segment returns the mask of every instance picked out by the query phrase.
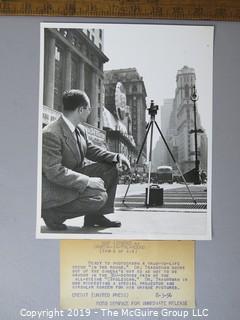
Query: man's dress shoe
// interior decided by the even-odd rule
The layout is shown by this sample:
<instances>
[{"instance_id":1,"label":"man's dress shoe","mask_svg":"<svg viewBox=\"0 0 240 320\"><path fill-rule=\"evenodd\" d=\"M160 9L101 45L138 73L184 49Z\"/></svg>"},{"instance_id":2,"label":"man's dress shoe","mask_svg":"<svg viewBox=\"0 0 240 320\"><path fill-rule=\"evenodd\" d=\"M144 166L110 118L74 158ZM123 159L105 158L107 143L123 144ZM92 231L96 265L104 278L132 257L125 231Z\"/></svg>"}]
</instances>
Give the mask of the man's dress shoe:
<instances>
[{"instance_id":1,"label":"man's dress shoe","mask_svg":"<svg viewBox=\"0 0 240 320\"><path fill-rule=\"evenodd\" d=\"M95 216L97 215L86 215L84 219L84 227L95 227L93 226L100 227L110 228L113 227L121 227L121 222L119 221L112 221L108 219L103 215L101 216L102 215Z\"/></svg>"},{"instance_id":2,"label":"man's dress shoe","mask_svg":"<svg viewBox=\"0 0 240 320\"><path fill-rule=\"evenodd\" d=\"M48 229L58 231L63 231L67 229L67 226L61 222L63 222L64 221L60 221L57 217L56 219L56 214L50 209L46 210L43 210L42 213L42 217L45 223L48 228Z\"/></svg>"}]
</instances>

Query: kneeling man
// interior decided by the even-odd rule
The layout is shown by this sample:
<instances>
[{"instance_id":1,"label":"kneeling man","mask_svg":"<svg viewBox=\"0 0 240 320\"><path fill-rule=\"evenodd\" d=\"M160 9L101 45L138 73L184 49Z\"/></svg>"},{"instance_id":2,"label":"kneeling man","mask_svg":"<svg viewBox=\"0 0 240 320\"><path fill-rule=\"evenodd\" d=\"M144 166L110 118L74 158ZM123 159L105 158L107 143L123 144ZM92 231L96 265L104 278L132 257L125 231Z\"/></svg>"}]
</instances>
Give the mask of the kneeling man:
<instances>
[{"instance_id":1,"label":"kneeling man","mask_svg":"<svg viewBox=\"0 0 240 320\"><path fill-rule=\"evenodd\" d=\"M77 90L70 90L63 93L63 114L55 121L46 126L43 130L42 141L42 217L47 227L52 230L65 230L67 227L63 222L67 219L84 216L84 227L92 227L96 226L105 227L120 227L121 223L117 221L111 221L105 217L105 214L114 213L114 202L118 178L118 172L115 164L120 161L130 169L130 164L127 158L123 155L110 152L94 145L88 138L85 129L81 124L86 121L91 111L90 101L88 97L83 91ZM84 166L84 157L95 162L94 164Z\"/></svg>"}]
</instances>

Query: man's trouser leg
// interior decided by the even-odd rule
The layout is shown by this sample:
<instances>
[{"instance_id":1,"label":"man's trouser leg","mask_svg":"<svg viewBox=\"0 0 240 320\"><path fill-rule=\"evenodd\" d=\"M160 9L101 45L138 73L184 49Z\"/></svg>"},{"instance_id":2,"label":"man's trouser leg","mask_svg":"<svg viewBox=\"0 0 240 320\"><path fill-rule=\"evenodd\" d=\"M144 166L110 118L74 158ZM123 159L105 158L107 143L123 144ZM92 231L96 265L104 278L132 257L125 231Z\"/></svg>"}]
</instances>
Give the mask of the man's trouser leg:
<instances>
[{"instance_id":1,"label":"man's trouser leg","mask_svg":"<svg viewBox=\"0 0 240 320\"><path fill-rule=\"evenodd\" d=\"M103 191L96 189L86 188L84 192L80 194L78 198L72 201L61 206L55 207L49 209L43 210L43 215L46 219L50 218L53 222L58 223L63 223L67 219L69 219L85 215L96 215L101 208L106 204L107 200L107 193Z\"/></svg>"},{"instance_id":2,"label":"man's trouser leg","mask_svg":"<svg viewBox=\"0 0 240 320\"><path fill-rule=\"evenodd\" d=\"M106 192L102 191L98 189L86 188L84 192L80 194L78 198L72 201L61 206L52 208L44 211L46 215L51 215L55 221L61 223L68 219L74 218L80 216L86 215L97 216L115 212L114 211L114 202L116 191L117 184L118 180L118 173L116 168L114 165L102 163L95 163L84 167L79 171L91 177L99 177L103 179L106 188Z\"/></svg>"},{"instance_id":3,"label":"man's trouser leg","mask_svg":"<svg viewBox=\"0 0 240 320\"><path fill-rule=\"evenodd\" d=\"M118 171L115 165L114 164L102 163L96 163L83 167L80 171L80 172L88 176L93 177L101 177L104 182L104 183L108 197L107 201L103 207L96 213L99 214L104 214L113 213L114 211L114 204L118 179Z\"/></svg>"}]
</instances>

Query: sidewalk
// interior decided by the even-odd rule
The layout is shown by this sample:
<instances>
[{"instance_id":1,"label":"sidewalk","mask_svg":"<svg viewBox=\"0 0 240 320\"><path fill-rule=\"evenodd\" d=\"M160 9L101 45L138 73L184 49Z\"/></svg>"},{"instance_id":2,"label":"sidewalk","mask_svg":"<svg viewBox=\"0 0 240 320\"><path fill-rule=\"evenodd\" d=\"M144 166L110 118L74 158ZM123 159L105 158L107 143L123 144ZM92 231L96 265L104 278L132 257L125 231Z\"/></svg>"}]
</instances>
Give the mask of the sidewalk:
<instances>
[{"instance_id":1,"label":"sidewalk","mask_svg":"<svg viewBox=\"0 0 240 320\"><path fill-rule=\"evenodd\" d=\"M147 209L141 201L141 207L124 207L119 206L119 202L126 192L126 185L119 185L117 190L116 205L116 209L114 214L109 214L108 218L112 220L120 220L122 224L121 228L82 228L83 224L83 217L67 220L66 222L68 229L62 232L56 232L50 231L43 225L41 231L43 238L54 238L71 239L75 238L88 239L156 239L194 239L196 240L205 239L210 229L210 215L206 209L172 208L151 208ZM188 193L184 191L187 188L183 185L172 184L174 185L164 185L164 192L172 193L176 197L178 193L183 192L189 197ZM144 194L146 185L141 184L131 186L128 195L129 196L137 195L140 199L144 199ZM193 193L198 194L205 192L206 186L190 186Z\"/></svg>"}]
</instances>

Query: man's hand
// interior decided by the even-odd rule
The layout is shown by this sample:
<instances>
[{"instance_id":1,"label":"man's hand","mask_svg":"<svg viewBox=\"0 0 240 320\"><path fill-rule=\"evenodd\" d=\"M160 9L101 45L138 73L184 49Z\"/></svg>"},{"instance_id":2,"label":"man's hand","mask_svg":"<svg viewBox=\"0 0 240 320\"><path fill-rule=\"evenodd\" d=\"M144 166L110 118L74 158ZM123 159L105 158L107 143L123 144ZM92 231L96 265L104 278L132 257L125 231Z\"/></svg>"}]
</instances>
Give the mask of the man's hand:
<instances>
[{"instance_id":1,"label":"man's hand","mask_svg":"<svg viewBox=\"0 0 240 320\"><path fill-rule=\"evenodd\" d=\"M104 186L104 182L101 178L95 177L89 177L89 179L87 187L94 189L97 189L102 191L106 191L106 190Z\"/></svg>"},{"instance_id":2,"label":"man's hand","mask_svg":"<svg viewBox=\"0 0 240 320\"><path fill-rule=\"evenodd\" d=\"M130 171L131 168L130 163L126 156L123 154L119 154L118 157L119 166L122 167L124 165L126 166L129 171Z\"/></svg>"}]
</instances>

